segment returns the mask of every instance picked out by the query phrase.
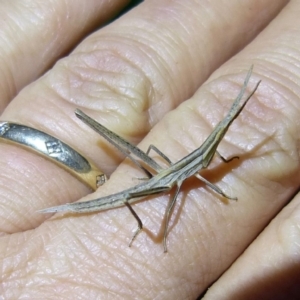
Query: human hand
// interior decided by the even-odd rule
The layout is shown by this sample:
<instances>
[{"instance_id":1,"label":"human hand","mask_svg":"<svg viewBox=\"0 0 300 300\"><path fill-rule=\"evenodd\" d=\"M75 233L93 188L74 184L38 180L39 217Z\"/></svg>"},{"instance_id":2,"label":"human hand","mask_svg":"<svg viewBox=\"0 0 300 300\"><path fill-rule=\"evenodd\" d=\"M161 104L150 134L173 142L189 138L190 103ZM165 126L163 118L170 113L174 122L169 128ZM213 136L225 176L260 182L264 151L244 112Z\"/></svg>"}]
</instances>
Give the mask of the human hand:
<instances>
[{"instance_id":1,"label":"human hand","mask_svg":"<svg viewBox=\"0 0 300 300\"><path fill-rule=\"evenodd\" d=\"M175 162L199 146L227 111L238 92L250 65L255 64L250 86L262 78L261 86L232 126L218 149L226 157L239 154L241 160L225 165L217 159L203 175L226 192L238 197L238 203L226 202L197 181L191 180L184 185L172 217L168 240L169 252L164 255L161 243L162 221L169 197L165 195L143 201L133 206L144 223L145 229L129 249L128 244L136 224L126 207L94 214L70 216L58 215L50 218L35 211L51 206L78 200L92 199L121 190L135 183L132 179L142 175L128 160L121 164L106 184L90 195L87 188L69 174L43 158L16 146L0 144L1 172L1 227L3 234L0 242L2 295L4 299L28 298L63 299L110 299L194 299L212 284L204 299L273 299L289 292L297 295L299 249L298 245L299 195L292 198L299 187L299 94L298 12L300 4L293 0L276 16L287 1L232 1L228 4L194 1L187 6L183 1L147 1L130 12L82 41L70 55L60 61L46 74L33 83L36 77L95 25L97 18L112 16L125 1L104 2L100 5L90 3L82 10L82 2L71 1L65 8L54 2L51 12L35 6L33 15L41 17L29 22L24 20L27 15L9 4L3 4L2 13L9 17L2 33L2 107L4 111L1 119L28 125L54 135L78 150L109 174L120 164L122 157L75 117L74 110L78 107L111 129L135 143L145 150L149 144L154 144ZM15 19L23 31L14 30ZM259 237L253 240L265 228Z\"/></svg>"}]
</instances>

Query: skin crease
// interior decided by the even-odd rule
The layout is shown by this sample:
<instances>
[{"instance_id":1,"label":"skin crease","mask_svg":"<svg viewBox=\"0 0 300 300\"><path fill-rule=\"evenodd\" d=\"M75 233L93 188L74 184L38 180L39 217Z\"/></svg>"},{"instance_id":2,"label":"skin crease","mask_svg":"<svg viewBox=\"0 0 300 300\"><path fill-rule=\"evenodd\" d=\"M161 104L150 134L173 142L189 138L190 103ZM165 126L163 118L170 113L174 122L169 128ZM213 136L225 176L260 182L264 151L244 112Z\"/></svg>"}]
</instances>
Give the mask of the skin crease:
<instances>
[{"instance_id":1,"label":"skin crease","mask_svg":"<svg viewBox=\"0 0 300 300\"><path fill-rule=\"evenodd\" d=\"M114 16L126 1L117 1L113 8L110 1L101 1L101 9L91 0L83 9L80 1L65 2L61 5L53 1L47 18L25 18L28 14L20 14L23 8L9 2L0 4L1 13L7 12L8 24L0 40L2 67L2 120L14 121L46 131L77 149L111 176L110 180L93 194L81 183L64 171L36 154L5 143L0 143L0 226L1 230L0 253L0 295L6 299L195 299L201 294L205 299L299 299L300 240L299 231L299 188L300 76L299 1L191 1L188 6L182 1L160 1L148 0L113 22L83 39L69 55L60 60L43 76L35 80L42 73L89 30L96 26L97 15L106 12ZM218 158L201 174L228 193L238 197L238 202L227 202L193 178L184 184L172 216L168 240L169 253L164 254L161 242L164 213L170 194L152 197L133 206L144 223L145 229L129 249L128 244L137 224L126 207L94 214L76 215L40 215L36 210L69 202L91 199L113 193L133 185L143 173L128 161L121 163L122 156L75 117L74 110L78 107L114 131L146 150L149 144L154 144L173 161L177 161L200 145L218 122L224 117L241 87L246 74L252 63L254 68L248 91L261 79L262 83L239 117L233 123L218 150L225 157L239 155L240 159L225 165ZM56 36L45 35L34 22L47 23L48 32L58 32ZM42 15L37 1L30 1L31 7L36 7L35 16ZM57 21L72 25L64 27L64 32L57 31ZM19 27L11 31L17 19ZM20 39L20 27L26 34ZM62 18L68 14L70 23ZM49 45L57 51L48 51ZM48 62L41 66L42 59Z\"/></svg>"}]
</instances>

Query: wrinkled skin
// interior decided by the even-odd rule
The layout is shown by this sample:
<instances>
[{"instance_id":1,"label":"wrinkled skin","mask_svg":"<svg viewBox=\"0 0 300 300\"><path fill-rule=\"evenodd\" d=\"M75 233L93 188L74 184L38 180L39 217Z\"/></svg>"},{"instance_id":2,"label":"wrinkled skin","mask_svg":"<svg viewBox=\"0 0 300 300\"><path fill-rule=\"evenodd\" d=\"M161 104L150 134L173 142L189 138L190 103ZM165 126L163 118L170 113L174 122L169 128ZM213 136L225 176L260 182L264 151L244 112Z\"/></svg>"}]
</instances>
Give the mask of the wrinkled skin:
<instances>
[{"instance_id":1,"label":"wrinkled skin","mask_svg":"<svg viewBox=\"0 0 300 300\"><path fill-rule=\"evenodd\" d=\"M0 250L1 278L0 293L3 299L196 299L200 294L206 299L300 299L300 199L299 190L300 157L300 2L279 0L212 1L148 0L106 26L101 26L116 15L129 2L124 0L80 1L28 1L4 1L0 2L1 22L0 54L1 119L28 125L56 136L96 163L111 179L94 193L64 170L40 156L14 145L0 143L0 221L1 235ZM39 209L74 201L91 199L119 191L137 183L136 178L144 174L121 155L75 117L74 110L79 108L144 150L151 144L155 145L173 161L177 161L200 145L218 122L222 119L239 91L247 71L253 63L254 69L248 92L260 78L262 83L239 117L233 124L217 150L225 157L239 155L240 159L225 165L217 156L202 175L231 195L239 197L237 202L227 202L195 179L190 179L184 184L172 216L168 239L169 252L165 254L161 245L164 212L170 195L166 194L144 200L133 206L144 223L145 229L129 249L128 244L137 224L126 207L94 214L50 216L37 213Z\"/></svg>"}]
</instances>

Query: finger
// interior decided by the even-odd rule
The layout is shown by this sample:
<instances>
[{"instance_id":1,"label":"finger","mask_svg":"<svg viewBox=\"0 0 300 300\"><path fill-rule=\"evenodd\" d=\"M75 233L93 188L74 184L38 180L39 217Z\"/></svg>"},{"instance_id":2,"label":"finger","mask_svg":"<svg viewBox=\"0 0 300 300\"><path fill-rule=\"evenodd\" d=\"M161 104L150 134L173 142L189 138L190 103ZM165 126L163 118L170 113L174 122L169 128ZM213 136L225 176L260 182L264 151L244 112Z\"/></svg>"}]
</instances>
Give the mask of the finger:
<instances>
[{"instance_id":1,"label":"finger","mask_svg":"<svg viewBox=\"0 0 300 300\"><path fill-rule=\"evenodd\" d=\"M220 102L212 100L212 94L218 99L226 100L235 97L232 93L233 86L218 82L217 78L224 80L224 74L239 72L240 68L254 63L255 67L252 82L262 79L262 84L243 112L239 119L234 122L219 150L226 157L238 154L241 160L232 170L227 164L224 168L213 167L216 171L205 175L220 186L222 181L226 192L238 197L239 201L225 206L219 201L213 201L208 191L203 195L192 189L184 204L184 216L181 212L180 218L187 217L182 227L176 223L177 230L173 229L175 242L177 246L176 250L182 253L182 242L193 238L197 240L195 250L192 250L194 245L188 244L184 249L188 249L188 254L177 274L184 278L198 278L197 287L201 286L199 294L220 276L244 250L264 227L299 188L299 117L299 88L297 83L300 73L296 63L300 56L298 51L299 33L294 30L300 6L298 2L291 2L287 8L247 47L210 78L208 83L192 99L166 118L153 131L156 143L164 153L168 155L172 161L176 161L174 149L184 144L182 157L194 149L199 141L203 140L206 133L207 124L199 122L199 114L210 124L216 124L220 118ZM236 279L237 284L232 289L228 286L230 298L235 295L233 290L240 282ZM223 280L221 286L215 291L227 295L222 288L226 285ZM216 293L208 294L207 299L215 299ZM152 217L150 210L146 209L145 217ZM183 266L192 266L197 261L197 266L192 270ZM169 245L172 244L172 230L169 236ZM182 230L191 234L188 239ZM284 33L280 34L281 28L285 28ZM172 276L174 269L172 269L168 275ZM245 276L243 283L250 278ZM191 280L190 288L195 281ZM166 134L158 135L158 131ZM249 271L249 266L243 272ZM232 276L238 274L231 272Z\"/></svg>"},{"instance_id":2,"label":"finger","mask_svg":"<svg viewBox=\"0 0 300 300\"><path fill-rule=\"evenodd\" d=\"M2 1L0 5L0 13L2 18L0 33L0 55L1 59L0 68L0 87L1 91L0 110L1 112L9 101L27 84L35 79L49 68L57 59L68 51L86 34L96 26L108 21L113 16L128 2L127 0L109 1L72 1L51 1L44 2L36 1ZM76 22L69 21L76 19Z\"/></svg>"},{"instance_id":3,"label":"finger","mask_svg":"<svg viewBox=\"0 0 300 300\"><path fill-rule=\"evenodd\" d=\"M218 227L229 218L229 206L222 208L220 199L216 199L210 191L203 191L203 188L186 186L180 198L186 194L186 200L178 221L172 224L168 239L169 245L169 254L164 254L158 238L158 226L161 222L168 197L162 197L134 205L148 231L153 232L157 245L144 234L140 234L132 248L127 247L131 233L135 228L136 224L129 212L123 209L113 210L98 214L81 216L58 216L30 233L13 235L9 239L5 237L0 242L0 253L4 256L0 260L12 262L25 250L17 241L21 238L26 239L26 252L30 257L30 265L36 266L34 272L26 271L29 276L23 276L22 284L33 280L37 274L43 274L43 289L36 288L26 292L37 297L43 295L47 295L48 291L55 294L53 286L64 283L63 290L59 291L61 298L69 293L72 286L76 286L76 293L82 294L86 291L86 286L93 287L96 293L104 298L107 293L117 294L121 287L125 287L122 298L141 298L146 289L150 299L161 292L162 298L166 298L164 291L169 291L171 299L179 294L184 298L191 294L192 299L207 285L206 275L214 272L215 256L220 256L214 249L219 249L223 246L226 256L228 251L227 247L222 244L219 235L228 234L226 226ZM113 177L99 190L98 195L107 194L114 191L117 187L121 189L130 183L128 168L121 166L117 175ZM11 279L15 272L24 272L22 265L15 267L5 267L3 280L9 284L7 290L15 291L9 283L14 283ZM167 140L170 133L159 123L152 132L154 136ZM188 102L174 112L170 116L178 121L185 111L182 107L188 106ZM216 91L218 83L222 92L225 83L224 77L209 85ZM228 87L240 76L234 75L227 82ZM198 121L196 125L205 131L205 121ZM170 155L166 146L162 143L161 149ZM185 142L184 146L193 145L193 141ZM70 271L73 275L72 282L68 281ZM225 262L219 259L217 263L222 263L223 269ZM105 274L101 275L102 268L106 270ZM207 274L199 278L199 269L201 274ZM231 206L231 211L239 209ZM168 146L173 147L171 139ZM45 268L51 275L45 274ZM197 99L205 99L203 95ZM71 261L68 253L72 253ZM81 284L83 277L85 285ZM195 127L191 132L196 133ZM84 267L81 259L84 258ZM210 100L215 100L211 95ZM227 183L225 178L222 183ZM64 272L60 271L63 266ZM197 266L192 265L196 262Z\"/></svg>"},{"instance_id":4,"label":"finger","mask_svg":"<svg viewBox=\"0 0 300 300\"><path fill-rule=\"evenodd\" d=\"M299 235L300 205L300 194L298 194L289 205L284 208L243 254L217 282L209 289L204 299L295 299L299 298L299 282L300 270L299 266L300 256L299 246L300 240Z\"/></svg>"}]
</instances>

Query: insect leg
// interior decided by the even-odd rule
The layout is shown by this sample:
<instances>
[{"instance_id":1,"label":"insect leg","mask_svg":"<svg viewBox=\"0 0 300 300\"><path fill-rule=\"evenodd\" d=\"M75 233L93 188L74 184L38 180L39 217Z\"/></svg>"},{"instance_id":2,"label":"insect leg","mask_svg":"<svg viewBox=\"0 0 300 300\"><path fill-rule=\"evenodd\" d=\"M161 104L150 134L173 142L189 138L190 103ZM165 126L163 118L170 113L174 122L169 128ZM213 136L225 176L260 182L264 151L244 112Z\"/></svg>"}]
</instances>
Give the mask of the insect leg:
<instances>
[{"instance_id":1,"label":"insect leg","mask_svg":"<svg viewBox=\"0 0 300 300\"><path fill-rule=\"evenodd\" d=\"M133 215L136 220L138 224L138 227L133 236L129 244L129 246L130 248L132 244L135 239L139 233L143 228L143 224L141 220L137 214L129 203L127 199L124 202L124 203L130 211L132 215Z\"/></svg>"},{"instance_id":2,"label":"insect leg","mask_svg":"<svg viewBox=\"0 0 300 300\"><path fill-rule=\"evenodd\" d=\"M194 174L196 175L194 176L203 182L207 185L213 190L217 193L228 199L233 200L239 200L235 197L232 197L227 195L217 186L213 184L198 174Z\"/></svg>"},{"instance_id":3,"label":"insect leg","mask_svg":"<svg viewBox=\"0 0 300 300\"><path fill-rule=\"evenodd\" d=\"M158 154L163 158L171 165L172 163L170 159L155 146L151 144L148 148L147 153L146 151L147 156L151 150L155 151Z\"/></svg>"},{"instance_id":4,"label":"insect leg","mask_svg":"<svg viewBox=\"0 0 300 300\"><path fill-rule=\"evenodd\" d=\"M172 199L172 200L167 208L166 215L165 225L164 232L163 242L164 246L164 251L166 254L167 250L167 239L168 227L171 213L176 202L178 194L179 194L180 188L182 184L182 182L178 183L177 184L177 185L175 193Z\"/></svg>"},{"instance_id":5,"label":"insect leg","mask_svg":"<svg viewBox=\"0 0 300 300\"><path fill-rule=\"evenodd\" d=\"M223 162L228 163L235 159L239 159L239 156L234 156L228 159L224 158L217 150L216 153L220 158Z\"/></svg>"}]
</instances>

